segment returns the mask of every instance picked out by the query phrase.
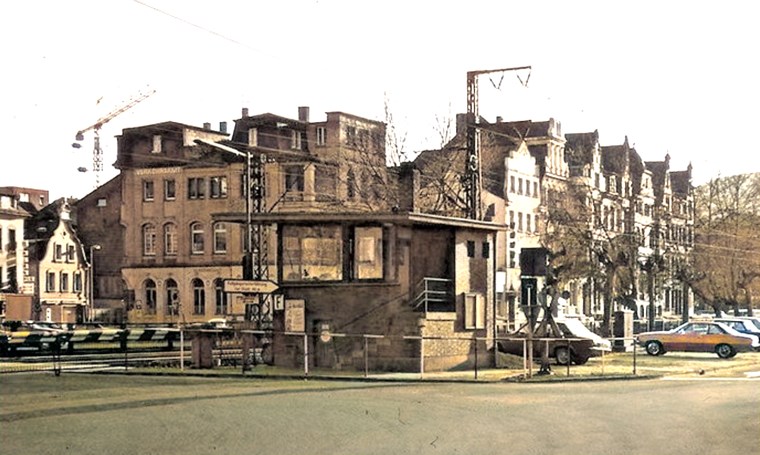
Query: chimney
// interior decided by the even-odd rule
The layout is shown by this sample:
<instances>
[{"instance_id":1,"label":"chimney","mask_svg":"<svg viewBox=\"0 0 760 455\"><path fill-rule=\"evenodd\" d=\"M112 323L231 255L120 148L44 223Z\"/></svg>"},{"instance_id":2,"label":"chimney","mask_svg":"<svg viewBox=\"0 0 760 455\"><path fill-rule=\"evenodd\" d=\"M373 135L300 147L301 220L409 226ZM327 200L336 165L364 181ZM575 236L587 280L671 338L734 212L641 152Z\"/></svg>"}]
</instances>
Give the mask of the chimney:
<instances>
[{"instance_id":1,"label":"chimney","mask_svg":"<svg viewBox=\"0 0 760 455\"><path fill-rule=\"evenodd\" d=\"M211 128L211 124L207 122L203 123L203 129L208 130L212 129Z\"/></svg>"},{"instance_id":2,"label":"chimney","mask_svg":"<svg viewBox=\"0 0 760 455\"><path fill-rule=\"evenodd\" d=\"M497 116L496 119L496 123L502 123L503 121L503 120L502 116Z\"/></svg>"},{"instance_id":3,"label":"chimney","mask_svg":"<svg viewBox=\"0 0 760 455\"><path fill-rule=\"evenodd\" d=\"M308 123L309 121L309 107L307 106L302 106L298 108L298 117L299 121Z\"/></svg>"},{"instance_id":4,"label":"chimney","mask_svg":"<svg viewBox=\"0 0 760 455\"><path fill-rule=\"evenodd\" d=\"M219 124L219 131L226 134L227 132L227 122L225 121L221 121Z\"/></svg>"},{"instance_id":5,"label":"chimney","mask_svg":"<svg viewBox=\"0 0 760 455\"><path fill-rule=\"evenodd\" d=\"M248 108L244 107L242 109L242 117L245 118L249 117L249 113Z\"/></svg>"}]
</instances>

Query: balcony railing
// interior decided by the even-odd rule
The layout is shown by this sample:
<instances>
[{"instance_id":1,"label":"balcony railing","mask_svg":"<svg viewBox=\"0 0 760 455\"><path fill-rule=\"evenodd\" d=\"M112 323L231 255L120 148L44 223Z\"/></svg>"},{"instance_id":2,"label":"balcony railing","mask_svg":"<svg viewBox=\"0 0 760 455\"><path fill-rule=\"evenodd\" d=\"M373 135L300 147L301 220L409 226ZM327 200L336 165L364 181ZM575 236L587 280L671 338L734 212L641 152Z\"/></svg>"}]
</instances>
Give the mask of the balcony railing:
<instances>
[{"instance_id":1,"label":"balcony railing","mask_svg":"<svg viewBox=\"0 0 760 455\"><path fill-rule=\"evenodd\" d=\"M453 289L453 281L448 279L434 278L425 277L415 287L412 303L413 308L417 311L432 312L450 312L455 311L455 305Z\"/></svg>"}]
</instances>

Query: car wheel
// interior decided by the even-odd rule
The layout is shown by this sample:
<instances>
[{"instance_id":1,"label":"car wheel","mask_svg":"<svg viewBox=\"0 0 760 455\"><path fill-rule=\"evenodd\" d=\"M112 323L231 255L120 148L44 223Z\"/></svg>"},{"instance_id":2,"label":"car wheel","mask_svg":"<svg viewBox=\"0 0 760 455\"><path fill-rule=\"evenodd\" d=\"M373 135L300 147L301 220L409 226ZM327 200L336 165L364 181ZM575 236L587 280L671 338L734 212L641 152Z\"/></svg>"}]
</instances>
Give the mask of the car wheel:
<instances>
[{"instance_id":1,"label":"car wheel","mask_svg":"<svg viewBox=\"0 0 760 455\"><path fill-rule=\"evenodd\" d=\"M718 356L723 359L727 359L733 357L736 353L733 347L727 344L721 344L716 346L715 351Z\"/></svg>"},{"instance_id":2,"label":"car wheel","mask_svg":"<svg viewBox=\"0 0 760 455\"><path fill-rule=\"evenodd\" d=\"M664 354L664 350L662 344L657 341L650 341L646 343L645 347L647 354L652 356L656 356Z\"/></svg>"},{"instance_id":3,"label":"car wheel","mask_svg":"<svg viewBox=\"0 0 760 455\"><path fill-rule=\"evenodd\" d=\"M571 360L570 355L566 347L557 347L554 352L557 364L561 365L565 365L569 364Z\"/></svg>"}]
</instances>

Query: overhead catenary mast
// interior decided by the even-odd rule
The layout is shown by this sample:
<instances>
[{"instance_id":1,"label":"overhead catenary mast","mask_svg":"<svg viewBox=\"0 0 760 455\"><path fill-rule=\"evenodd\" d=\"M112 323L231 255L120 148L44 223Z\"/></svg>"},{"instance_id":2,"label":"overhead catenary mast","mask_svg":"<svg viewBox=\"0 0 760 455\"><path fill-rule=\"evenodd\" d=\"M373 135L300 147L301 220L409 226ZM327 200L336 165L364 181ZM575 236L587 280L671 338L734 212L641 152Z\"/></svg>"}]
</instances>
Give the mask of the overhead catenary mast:
<instances>
[{"instance_id":1,"label":"overhead catenary mast","mask_svg":"<svg viewBox=\"0 0 760 455\"><path fill-rule=\"evenodd\" d=\"M467 156L465 166L465 188L466 216L471 219L481 220L483 215L481 194L482 190L482 175L480 149L479 111L478 88L478 76L487 74L521 70L530 70L531 66L515 67L489 70L467 71L467 109L466 120L467 124L466 135ZM526 85L530 76L528 76L522 85Z\"/></svg>"}]
</instances>

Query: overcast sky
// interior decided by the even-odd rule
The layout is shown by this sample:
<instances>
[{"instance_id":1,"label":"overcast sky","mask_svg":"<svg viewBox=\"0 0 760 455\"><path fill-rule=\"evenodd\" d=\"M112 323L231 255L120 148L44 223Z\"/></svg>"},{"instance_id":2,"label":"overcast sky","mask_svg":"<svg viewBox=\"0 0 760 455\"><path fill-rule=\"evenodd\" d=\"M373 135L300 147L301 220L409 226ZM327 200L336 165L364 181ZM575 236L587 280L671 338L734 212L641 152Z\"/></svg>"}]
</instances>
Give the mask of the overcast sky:
<instances>
[{"instance_id":1,"label":"overcast sky","mask_svg":"<svg viewBox=\"0 0 760 455\"><path fill-rule=\"evenodd\" d=\"M101 184L115 176L116 136L125 128L172 120L197 126L240 118L241 107L248 107L251 115L266 112L297 118L297 106L311 106L311 121L323 121L325 112L341 111L383 121L386 98L398 129L407 134L407 153L441 145L435 128L466 109L466 71L532 65L530 80L525 88L513 73L480 77L481 115L494 122L497 115L507 120L560 120L566 133L598 130L603 145L621 144L626 135L645 160L661 160L670 152L672 168L684 170L691 161L697 185L715 176L760 171L760 147L757 140L760 98L759 4L752 1L682 1L594 2L560 1L374 2L319 0L288 1L72 0L2 3L0 25L2 66L0 120L4 140L0 184L48 189L53 197L82 197L94 189L95 175L76 171L80 167L92 168L93 132L88 133L81 149L71 148L75 133L146 90L157 93L105 125L100 134L105 158Z\"/></svg>"}]
</instances>

